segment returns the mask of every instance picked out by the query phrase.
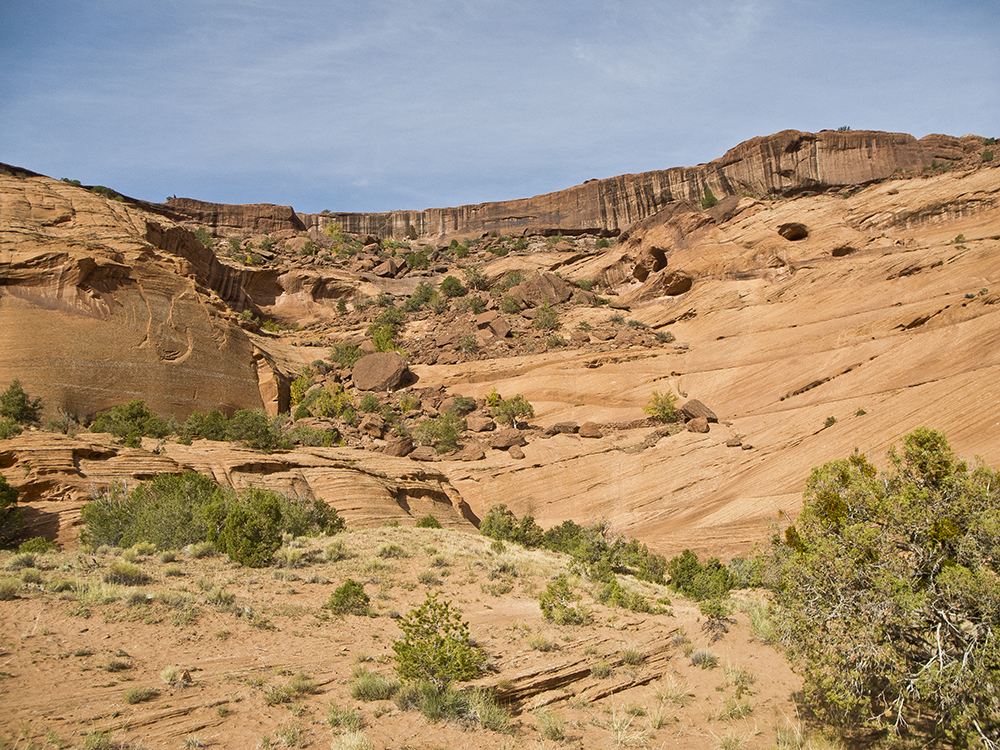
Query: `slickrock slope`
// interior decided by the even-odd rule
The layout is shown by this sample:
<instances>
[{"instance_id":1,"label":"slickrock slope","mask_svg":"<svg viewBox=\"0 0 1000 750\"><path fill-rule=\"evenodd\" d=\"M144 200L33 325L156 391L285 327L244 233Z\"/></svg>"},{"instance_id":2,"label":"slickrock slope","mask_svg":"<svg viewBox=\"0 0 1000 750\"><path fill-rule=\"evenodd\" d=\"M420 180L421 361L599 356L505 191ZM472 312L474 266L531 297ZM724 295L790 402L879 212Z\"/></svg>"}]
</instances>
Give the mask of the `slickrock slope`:
<instances>
[{"instance_id":1,"label":"slickrock slope","mask_svg":"<svg viewBox=\"0 0 1000 750\"><path fill-rule=\"evenodd\" d=\"M652 430L606 430L598 440L565 433L527 443L522 461L493 450L484 463L453 463L450 476L478 513L501 501L549 526L567 518L609 521L671 553L686 547L720 555L747 553L782 512L795 517L809 468L861 448L879 463L892 442L921 424L944 431L960 454L1000 465L999 396L995 387L1000 370L1000 270L1000 170L993 168L874 185L849 197L823 196L763 203L746 198L729 221L710 221L675 243L674 215L631 236L636 257L655 246L668 258L663 274L678 269L697 279L689 292L635 303L627 315L658 330L669 330L683 346L648 347L610 340L604 354L583 351L417 370L424 383L442 382L455 392L484 395L495 386L502 394L523 393L536 407L536 423L620 423L639 418L652 390L671 390L708 403L722 420L707 433L684 432L647 443ZM777 228L792 221L805 224L810 236L794 242L781 238ZM601 326L615 311L593 311L566 321L567 330L582 318ZM643 283L622 284L623 298L656 282L654 273Z\"/></svg>"}]
</instances>

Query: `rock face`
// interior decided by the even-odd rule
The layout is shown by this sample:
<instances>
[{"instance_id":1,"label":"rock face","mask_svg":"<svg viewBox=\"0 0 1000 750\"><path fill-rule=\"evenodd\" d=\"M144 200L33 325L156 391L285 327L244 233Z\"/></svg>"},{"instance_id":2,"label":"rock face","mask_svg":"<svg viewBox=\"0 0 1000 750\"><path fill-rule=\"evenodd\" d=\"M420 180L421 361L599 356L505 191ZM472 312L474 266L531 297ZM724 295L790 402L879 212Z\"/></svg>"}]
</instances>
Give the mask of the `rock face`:
<instances>
[{"instance_id":1,"label":"rock face","mask_svg":"<svg viewBox=\"0 0 1000 750\"><path fill-rule=\"evenodd\" d=\"M352 374L353 383L360 391L383 391L396 390L404 383L408 373L408 369L402 356L395 352L377 352L361 358L354 366Z\"/></svg>"},{"instance_id":2,"label":"rock face","mask_svg":"<svg viewBox=\"0 0 1000 750\"><path fill-rule=\"evenodd\" d=\"M307 228L292 207L269 204L247 204L237 205L210 203L184 198L172 198L167 201L166 208L163 213L176 221L185 221L205 228L215 234L225 237L235 236L240 237L250 234L269 234L284 231L302 232Z\"/></svg>"},{"instance_id":3,"label":"rock face","mask_svg":"<svg viewBox=\"0 0 1000 750\"><path fill-rule=\"evenodd\" d=\"M0 352L0 383L19 378L44 400L47 416L60 411L84 417L132 398L144 398L153 410L183 416L193 410L262 408L268 358L255 347L252 335L242 330L234 310L255 309L246 290L250 278L223 266L183 228L158 223L146 212L46 177L18 179L0 173Z\"/></svg>"},{"instance_id":4,"label":"rock face","mask_svg":"<svg viewBox=\"0 0 1000 750\"><path fill-rule=\"evenodd\" d=\"M789 196L836 186L865 184L888 177L898 170L917 172L936 158L962 158L962 142L948 136L930 136L920 141L908 134L865 131L807 133L789 130L743 142L720 158L703 165L646 172L592 181L566 190L518 200L425 210L376 213L299 214L306 227L320 227L331 221L339 222L343 229L352 233L401 238L412 228L419 238L447 237L496 231L507 235L550 230L615 234L675 201L690 201L699 205L709 187L717 197L777 194Z\"/></svg>"},{"instance_id":5,"label":"rock face","mask_svg":"<svg viewBox=\"0 0 1000 750\"><path fill-rule=\"evenodd\" d=\"M27 506L26 520L30 535L45 535L64 544L74 544L79 534L80 508L117 480L130 486L161 473L177 474L193 469L237 490L256 485L301 497L323 500L338 510L349 524L373 525L395 521L411 523L430 512L446 526L471 530L472 513L443 473L428 469L415 470L409 459L342 448L312 448L266 455L210 441L196 441L191 447L169 442L159 454L151 452L157 441L147 439L144 450L112 445L109 436L84 433L75 438L37 432L0 442L0 463Z\"/></svg>"}]
</instances>

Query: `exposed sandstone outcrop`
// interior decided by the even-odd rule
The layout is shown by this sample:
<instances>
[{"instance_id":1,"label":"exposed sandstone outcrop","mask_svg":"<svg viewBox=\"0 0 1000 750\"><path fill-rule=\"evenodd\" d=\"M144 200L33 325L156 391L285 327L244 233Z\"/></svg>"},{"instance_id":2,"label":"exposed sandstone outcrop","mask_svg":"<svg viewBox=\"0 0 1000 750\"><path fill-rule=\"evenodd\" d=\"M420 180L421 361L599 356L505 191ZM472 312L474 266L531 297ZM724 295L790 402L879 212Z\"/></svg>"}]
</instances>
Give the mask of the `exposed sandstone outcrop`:
<instances>
[{"instance_id":1,"label":"exposed sandstone outcrop","mask_svg":"<svg viewBox=\"0 0 1000 750\"><path fill-rule=\"evenodd\" d=\"M109 437L85 433L73 438L35 431L0 443L0 463L12 485L19 489L29 535L45 535L67 545L74 543L79 533L80 507L117 481L130 486L161 473L178 474L189 469L210 476L223 485L239 489L253 485L329 503L352 525L371 525L393 521L411 523L431 512L443 525L471 530L471 512L444 474L426 468L416 469L410 460L379 453L339 448L311 448L266 455L220 443L198 441L190 447L170 442L159 455L151 451L156 441L147 440L146 449L134 449L110 444Z\"/></svg>"},{"instance_id":2,"label":"exposed sandstone outcrop","mask_svg":"<svg viewBox=\"0 0 1000 750\"><path fill-rule=\"evenodd\" d=\"M269 234L284 231L302 232L307 228L292 207L270 204L242 204L236 205L211 203L185 198L170 198L166 203L165 213L175 220L188 222L203 227L217 235L225 237L241 237L250 234Z\"/></svg>"},{"instance_id":3,"label":"exposed sandstone outcrop","mask_svg":"<svg viewBox=\"0 0 1000 750\"><path fill-rule=\"evenodd\" d=\"M964 149L960 139L933 135L919 141L907 134L864 131L807 133L789 130L743 142L718 159L703 165L668 169L591 181L565 190L518 200L424 210L372 213L301 214L300 218L306 226L320 226L336 220L346 232L402 238L413 228L419 238L450 237L495 231L505 234L548 232L615 234L677 200L700 202L708 187L719 198L747 193L793 195L808 191L821 191L833 186L866 184L900 172L917 172L936 158L961 158Z\"/></svg>"}]
</instances>

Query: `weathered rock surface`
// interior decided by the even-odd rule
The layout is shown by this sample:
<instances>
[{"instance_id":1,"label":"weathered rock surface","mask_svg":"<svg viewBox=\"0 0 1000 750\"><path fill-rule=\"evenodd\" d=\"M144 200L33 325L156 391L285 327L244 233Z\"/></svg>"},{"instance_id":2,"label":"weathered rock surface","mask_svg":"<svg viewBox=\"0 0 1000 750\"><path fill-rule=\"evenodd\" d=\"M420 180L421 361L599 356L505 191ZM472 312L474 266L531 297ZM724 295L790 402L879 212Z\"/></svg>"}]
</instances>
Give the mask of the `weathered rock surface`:
<instances>
[{"instance_id":1,"label":"weathered rock surface","mask_svg":"<svg viewBox=\"0 0 1000 750\"><path fill-rule=\"evenodd\" d=\"M699 418L704 418L707 422L714 423L719 422L716 414L699 400L695 399L691 399L682 404L678 409L684 416L688 420Z\"/></svg>"},{"instance_id":2,"label":"weathered rock surface","mask_svg":"<svg viewBox=\"0 0 1000 750\"><path fill-rule=\"evenodd\" d=\"M31 432L0 443L0 465L13 486L19 490L29 534L47 536L65 544L74 544L79 534L80 507L118 481L130 486L161 473L177 474L190 470L205 474L225 486L241 489L253 485L329 503L352 525L376 525L394 520L409 524L431 512L446 526L471 529L469 509L443 472L417 467L408 459L344 448L301 448L294 451L265 454L200 439L189 446L169 442L160 454L152 453L157 441L147 440L143 450L113 445L109 436L85 433L73 438L51 433Z\"/></svg>"},{"instance_id":3,"label":"weathered rock surface","mask_svg":"<svg viewBox=\"0 0 1000 750\"><path fill-rule=\"evenodd\" d=\"M936 158L960 159L964 149L959 138L932 135L920 141L908 134L865 131L807 133L789 130L743 142L716 160L696 167L682 167L592 181L566 190L518 200L435 209L368 214L364 213L303 214L299 217L306 226L321 226L332 220L351 233L403 238L412 227L420 238L460 236L495 231L505 234L551 230L582 231L615 233L677 201L689 201L698 205L709 187L718 198L749 193L757 195L778 194L788 196L808 191L820 192L832 186L861 185L892 176L898 170L917 173Z\"/></svg>"},{"instance_id":4,"label":"weathered rock surface","mask_svg":"<svg viewBox=\"0 0 1000 750\"><path fill-rule=\"evenodd\" d=\"M396 390L405 382L408 372L406 363L402 356L396 352L377 352L361 358L354 366L352 374L352 380L355 386L362 391L387 391Z\"/></svg>"},{"instance_id":5,"label":"weathered rock surface","mask_svg":"<svg viewBox=\"0 0 1000 750\"><path fill-rule=\"evenodd\" d=\"M166 203L164 213L176 221L185 221L205 228L215 234L226 237L243 237L249 234L270 234L284 231L301 232L307 229L292 207L270 204L245 204L239 205L208 203L186 198L170 198Z\"/></svg>"}]
</instances>

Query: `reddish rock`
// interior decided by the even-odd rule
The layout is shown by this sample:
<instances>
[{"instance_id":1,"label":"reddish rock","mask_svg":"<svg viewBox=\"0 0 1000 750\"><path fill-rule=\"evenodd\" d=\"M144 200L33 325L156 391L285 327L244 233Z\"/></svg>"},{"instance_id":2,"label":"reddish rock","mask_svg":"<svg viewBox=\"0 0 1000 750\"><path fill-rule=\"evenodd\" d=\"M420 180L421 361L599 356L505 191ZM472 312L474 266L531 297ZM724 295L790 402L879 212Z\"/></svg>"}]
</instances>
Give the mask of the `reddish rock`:
<instances>
[{"instance_id":1,"label":"reddish rock","mask_svg":"<svg viewBox=\"0 0 1000 750\"><path fill-rule=\"evenodd\" d=\"M385 421L379 414L366 414L359 424L359 430L361 434L376 438L381 438L383 434L385 426Z\"/></svg>"},{"instance_id":2,"label":"reddish rock","mask_svg":"<svg viewBox=\"0 0 1000 750\"><path fill-rule=\"evenodd\" d=\"M720 199L726 192L793 195L806 190L819 191L831 186L860 184L890 177L895 171L918 172L934 158L961 156L961 141L947 136L928 136L918 142L912 135L872 131L825 131L814 133L787 130L745 141L709 163L693 167L681 167L595 180L561 191L509 201L413 211L374 213L303 214L298 217L309 227L324 221L338 221L347 233L404 236L412 225L420 238L437 237L442 230L455 237L495 231L505 234L560 228L567 229L622 230L683 200L699 205L708 184ZM715 221L707 213L699 212L705 221Z\"/></svg>"},{"instance_id":3,"label":"reddish rock","mask_svg":"<svg viewBox=\"0 0 1000 750\"><path fill-rule=\"evenodd\" d=\"M696 433L709 433L709 424L707 419L703 417L698 417L687 422L686 427L688 431Z\"/></svg>"},{"instance_id":4,"label":"reddish rock","mask_svg":"<svg viewBox=\"0 0 1000 750\"><path fill-rule=\"evenodd\" d=\"M553 305L569 300L575 288L562 279L550 273L541 273L533 276L510 290L510 294L523 305L531 307L536 307L546 304Z\"/></svg>"},{"instance_id":5,"label":"reddish rock","mask_svg":"<svg viewBox=\"0 0 1000 750\"><path fill-rule=\"evenodd\" d=\"M475 441L471 441L464 446L453 458L462 461L477 461L485 458L485 452L481 444Z\"/></svg>"},{"instance_id":6,"label":"reddish rock","mask_svg":"<svg viewBox=\"0 0 1000 750\"><path fill-rule=\"evenodd\" d=\"M718 418L714 412L697 399L693 399L686 402L678 409L686 419L705 418L707 422L718 423Z\"/></svg>"},{"instance_id":7,"label":"reddish rock","mask_svg":"<svg viewBox=\"0 0 1000 750\"><path fill-rule=\"evenodd\" d=\"M509 336L511 332L511 327L503 319L498 317L489 323L489 330L498 338L505 338Z\"/></svg>"},{"instance_id":8,"label":"reddish rock","mask_svg":"<svg viewBox=\"0 0 1000 750\"><path fill-rule=\"evenodd\" d=\"M381 391L394 390L403 385L409 372L406 364L402 356L395 352L377 352L363 357L355 363L352 373L352 381L359 390L366 391Z\"/></svg>"},{"instance_id":9,"label":"reddish rock","mask_svg":"<svg viewBox=\"0 0 1000 750\"><path fill-rule=\"evenodd\" d=\"M435 449L431 446L417 446L408 454L408 458L417 461L439 461L440 458Z\"/></svg>"},{"instance_id":10,"label":"reddish rock","mask_svg":"<svg viewBox=\"0 0 1000 750\"><path fill-rule=\"evenodd\" d=\"M402 436L388 440L381 451L387 455L401 457L407 456L415 449L412 440L408 437Z\"/></svg>"},{"instance_id":11,"label":"reddish rock","mask_svg":"<svg viewBox=\"0 0 1000 750\"><path fill-rule=\"evenodd\" d=\"M396 277L406 266L405 262L400 258L390 258L374 268L373 272L376 276L383 277Z\"/></svg>"},{"instance_id":12,"label":"reddish rock","mask_svg":"<svg viewBox=\"0 0 1000 750\"><path fill-rule=\"evenodd\" d=\"M467 429L472 432L478 433L492 431L495 429L495 422L490 418L481 414L471 414L466 417Z\"/></svg>"},{"instance_id":13,"label":"reddish rock","mask_svg":"<svg viewBox=\"0 0 1000 750\"><path fill-rule=\"evenodd\" d=\"M489 446L494 449L501 450L508 450L514 446L523 446L527 442L523 432L513 428L508 428L497 432L489 441Z\"/></svg>"},{"instance_id":14,"label":"reddish rock","mask_svg":"<svg viewBox=\"0 0 1000 750\"><path fill-rule=\"evenodd\" d=\"M601 438L603 435L601 428L598 424L591 422L585 422L579 429L579 436L585 438Z\"/></svg>"},{"instance_id":15,"label":"reddish rock","mask_svg":"<svg viewBox=\"0 0 1000 750\"><path fill-rule=\"evenodd\" d=\"M575 422L560 422L552 425L547 431L551 434L573 434L578 432L580 428Z\"/></svg>"},{"instance_id":16,"label":"reddish rock","mask_svg":"<svg viewBox=\"0 0 1000 750\"><path fill-rule=\"evenodd\" d=\"M516 446L511 446L508 450L508 454L514 459L519 460L524 459L525 455L521 447L514 445Z\"/></svg>"},{"instance_id":17,"label":"reddish rock","mask_svg":"<svg viewBox=\"0 0 1000 750\"><path fill-rule=\"evenodd\" d=\"M726 447L742 447L742 441L738 436L734 436L730 438L725 443Z\"/></svg>"}]
</instances>

